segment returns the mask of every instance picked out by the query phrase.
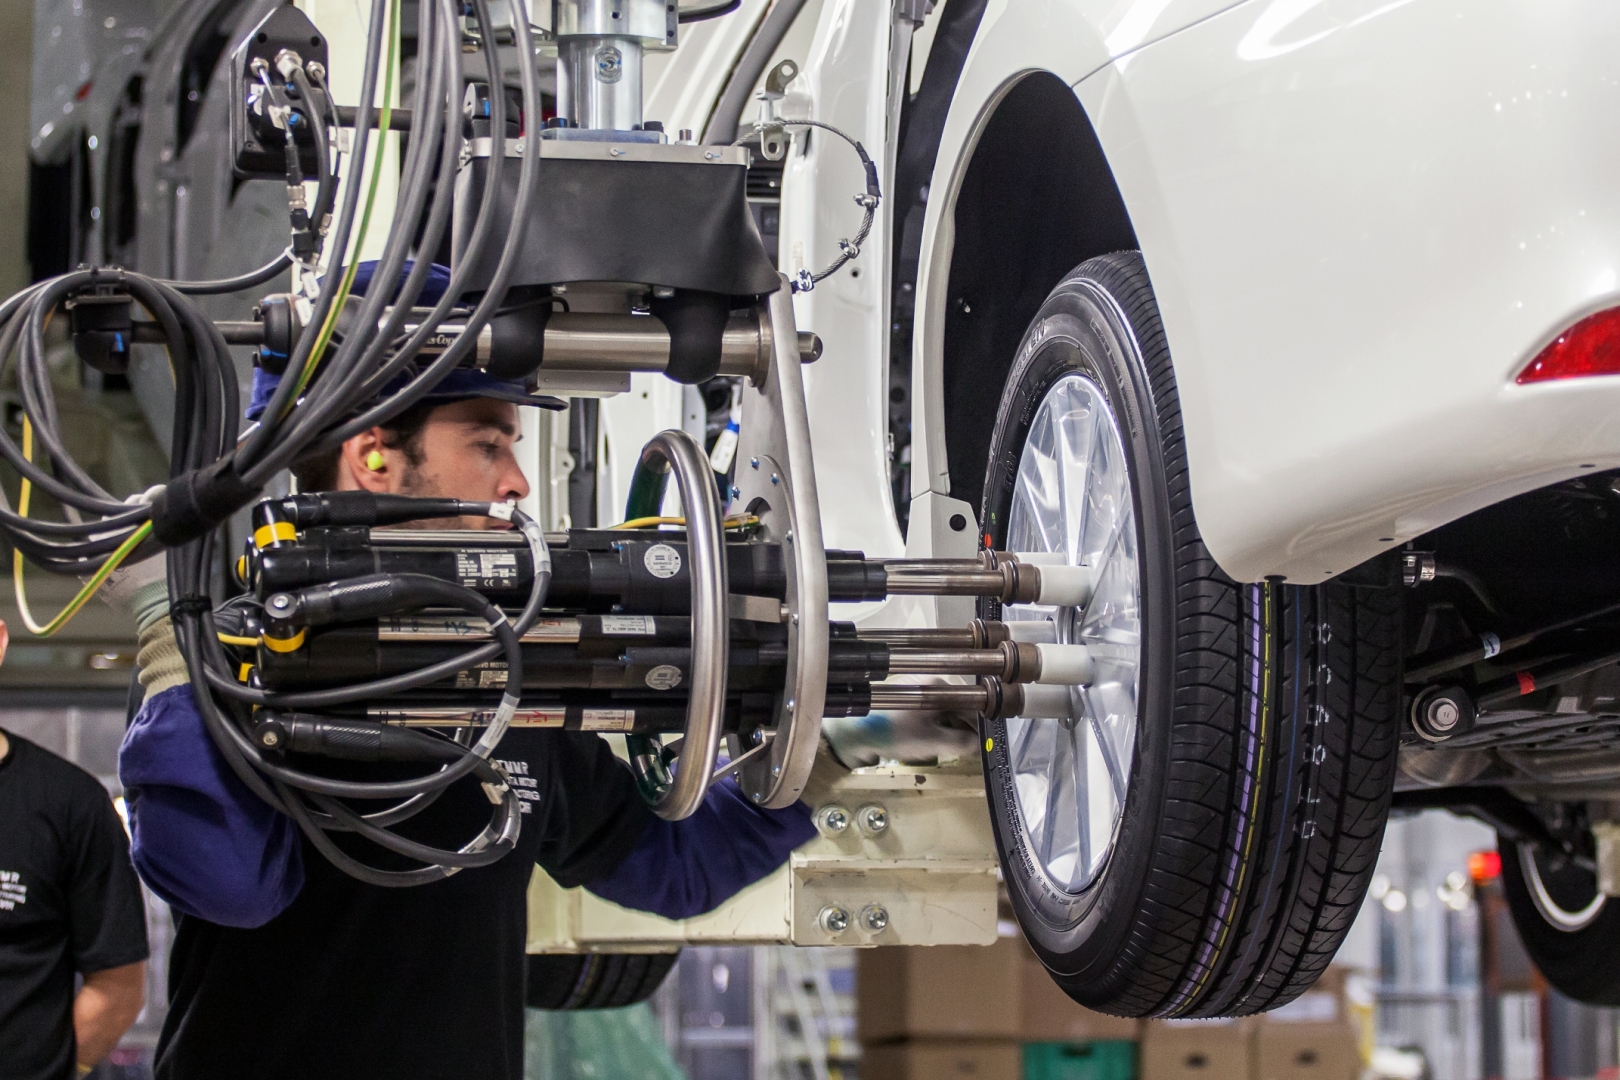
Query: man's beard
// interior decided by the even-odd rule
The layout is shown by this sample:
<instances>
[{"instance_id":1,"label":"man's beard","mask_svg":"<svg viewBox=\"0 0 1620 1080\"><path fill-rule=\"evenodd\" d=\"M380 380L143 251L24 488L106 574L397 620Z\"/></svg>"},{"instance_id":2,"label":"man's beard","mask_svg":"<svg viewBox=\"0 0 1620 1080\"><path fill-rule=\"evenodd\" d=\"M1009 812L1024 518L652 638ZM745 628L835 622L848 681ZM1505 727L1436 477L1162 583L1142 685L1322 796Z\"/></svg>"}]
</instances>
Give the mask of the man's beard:
<instances>
[{"instance_id":1,"label":"man's beard","mask_svg":"<svg viewBox=\"0 0 1620 1080\"><path fill-rule=\"evenodd\" d=\"M401 479L400 495L423 498L447 497L438 490L436 482L428 477L421 468L407 459ZM404 523L400 528L418 530L462 530L471 528L464 517L451 517L425 519Z\"/></svg>"}]
</instances>

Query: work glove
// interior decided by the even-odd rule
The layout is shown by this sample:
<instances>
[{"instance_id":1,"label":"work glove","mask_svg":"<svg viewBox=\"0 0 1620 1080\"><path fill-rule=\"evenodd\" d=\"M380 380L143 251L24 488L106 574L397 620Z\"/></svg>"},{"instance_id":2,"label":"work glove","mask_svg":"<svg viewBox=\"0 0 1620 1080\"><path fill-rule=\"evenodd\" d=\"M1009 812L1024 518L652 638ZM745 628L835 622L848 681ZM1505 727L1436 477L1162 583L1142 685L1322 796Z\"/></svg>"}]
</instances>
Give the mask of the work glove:
<instances>
[{"instance_id":1,"label":"work glove","mask_svg":"<svg viewBox=\"0 0 1620 1080\"><path fill-rule=\"evenodd\" d=\"M161 553L131 565L121 566L108 577L97 595L116 608L130 612L136 620L138 648L136 661L140 681L148 698L166 689L189 684L189 676L169 618L169 596L166 575L166 553Z\"/></svg>"}]
</instances>

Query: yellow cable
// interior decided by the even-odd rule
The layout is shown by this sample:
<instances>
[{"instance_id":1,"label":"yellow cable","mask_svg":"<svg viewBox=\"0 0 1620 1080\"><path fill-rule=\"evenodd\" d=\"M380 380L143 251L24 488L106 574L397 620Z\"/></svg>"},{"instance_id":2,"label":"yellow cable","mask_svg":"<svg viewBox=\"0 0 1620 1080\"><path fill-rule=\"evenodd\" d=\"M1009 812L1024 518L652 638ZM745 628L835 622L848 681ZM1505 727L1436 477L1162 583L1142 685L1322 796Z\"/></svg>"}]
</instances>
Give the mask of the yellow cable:
<instances>
[{"instance_id":1,"label":"yellow cable","mask_svg":"<svg viewBox=\"0 0 1620 1080\"><path fill-rule=\"evenodd\" d=\"M614 530L638 529L664 525L685 526L687 520L683 517L673 517L655 516L632 519L609 527ZM734 515L725 519L723 524L726 529L741 528L756 524L760 521L756 515Z\"/></svg>"},{"instance_id":2,"label":"yellow cable","mask_svg":"<svg viewBox=\"0 0 1620 1080\"><path fill-rule=\"evenodd\" d=\"M226 634L220 631L216 636L220 642L228 645L246 647L257 647L260 643L260 638Z\"/></svg>"},{"instance_id":3,"label":"yellow cable","mask_svg":"<svg viewBox=\"0 0 1620 1080\"><path fill-rule=\"evenodd\" d=\"M121 544L68 604L49 622L42 625L35 620L27 600L24 578L24 559L20 550L14 549L13 556L14 596L25 626L34 636L51 637L71 620L123 561L151 532L152 526L149 521L144 523ZM18 515L26 518L31 500L31 483L25 475L21 482ZM32 461L33 437L31 422L25 413L23 421L23 453L26 460Z\"/></svg>"},{"instance_id":4,"label":"yellow cable","mask_svg":"<svg viewBox=\"0 0 1620 1080\"><path fill-rule=\"evenodd\" d=\"M382 104L378 121L376 146L366 201L353 247L354 256L349 259L338 289L309 357L300 375L296 390L289 400L287 407L289 411L311 381L328 345L358 269L360 252L368 231L386 153L388 127L391 116L395 69L398 57L399 0L393 0L389 9L388 52ZM339 251L337 258L342 258L348 253Z\"/></svg>"},{"instance_id":5,"label":"yellow cable","mask_svg":"<svg viewBox=\"0 0 1620 1080\"><path fill-rule=\"evenodd\" d=\"M662 525L685 525L685 517L672 517L655 516L632 519L610 527L617 530L645 528Z\"/></svg>"}]
</instances>

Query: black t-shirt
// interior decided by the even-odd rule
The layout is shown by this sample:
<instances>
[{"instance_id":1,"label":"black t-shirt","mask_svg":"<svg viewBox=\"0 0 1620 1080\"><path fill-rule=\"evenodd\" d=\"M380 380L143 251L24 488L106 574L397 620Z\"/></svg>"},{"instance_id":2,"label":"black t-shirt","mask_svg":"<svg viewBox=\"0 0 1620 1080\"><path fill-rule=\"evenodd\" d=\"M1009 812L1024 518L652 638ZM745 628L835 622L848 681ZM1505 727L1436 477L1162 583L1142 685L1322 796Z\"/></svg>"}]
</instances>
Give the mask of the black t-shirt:
<instances>
[{"instance_id":1,"label":"black t-shirt","mask_svg":"<svg viewBox=\"0 0 1620 1080\"><path fill-rule=\"evenodd\" d=\"M510 772L525 809L517 848L490 866L465 870L429 885L381 888L348 877L304 841L305 886L290 907L259 929L227 928L191 916L180 916L170 964L170 1009L158 1047L154 1073L159 1080L316 1080L327 1077L349 1080L521 1080L528 885L536 862L564 886L584 885L612 871L638 841L650 818L627 768L592 734L514 728L491 755ZM435 804L395 829L402 835L451 850L467 842L489 821L492 806L470 777L452 786ZM372 844L345 838L348 852L382 870L411 867Z\"/></svg>"},{"instance_id":2,"label":"black t-shirt","mask_svg":"<svg viewBox=\"0 0 1620 1080\"><path fill-rule=\"evenodd\" d=\"M75 1074L75 1040L72 1019L75 973L88 974L145 960L149 956L140 886L130 861L127 836L105 788L88 772L9 732L9 752L0 762L0 1076L7 1080L59 1080Z\"/></svg>"}]
</instances>

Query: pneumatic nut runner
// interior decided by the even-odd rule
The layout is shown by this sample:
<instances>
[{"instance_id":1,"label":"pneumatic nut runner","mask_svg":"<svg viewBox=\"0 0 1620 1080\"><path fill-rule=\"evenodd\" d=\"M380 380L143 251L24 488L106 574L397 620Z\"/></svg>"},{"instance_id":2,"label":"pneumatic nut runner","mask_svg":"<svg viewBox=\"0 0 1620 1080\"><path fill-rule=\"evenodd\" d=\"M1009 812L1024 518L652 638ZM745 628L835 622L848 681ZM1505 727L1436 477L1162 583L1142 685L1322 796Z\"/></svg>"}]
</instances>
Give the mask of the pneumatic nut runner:
<instances>
[{"instance_id":1,"label":"pneumatic nut runner","mask_svg":"<svg viewBox=\"0 0 1620 1080\"><path fill-rule=\"evenodd\" d=\"M237 567L252 599L219 612L220 630L238 646L239 679L266 696L251 731L262 752L430 763L484 755L509 725L627 735L643 795L666 818L690 815L709 785L734 773L752 799L796 800L809 771L768 757L772 745L818 739L820 718L918 709L976 718L1067 714L1069 688L1091 680L1091 661L1083 646L1056 643L1051 622L976 621L964 628L866 630L832 620L817 657L808 635L797 635L792 541L767 539L757 514L722 519L696 443L681 432L665 432L648 447L640 476L659 497L656 463L668 463L685 493L697 487L699 515L688 512L685 528L578 529L546 536L510 508L345 492L270 500L255 507L255 534ZM1091 590L1085 569L994 551L969 560L869 560L857 552L824 552L815 584L832 603L871 601L902 594L987 596L1018 605L1083 606ZM454 512L511 515L519 527L509 531L434 531L385 527ZM816 674L816 710L799 709L790 672ZM955 676L971 681L925 684L887 682L898 675Z\"/></svg>"}]
</instances>

